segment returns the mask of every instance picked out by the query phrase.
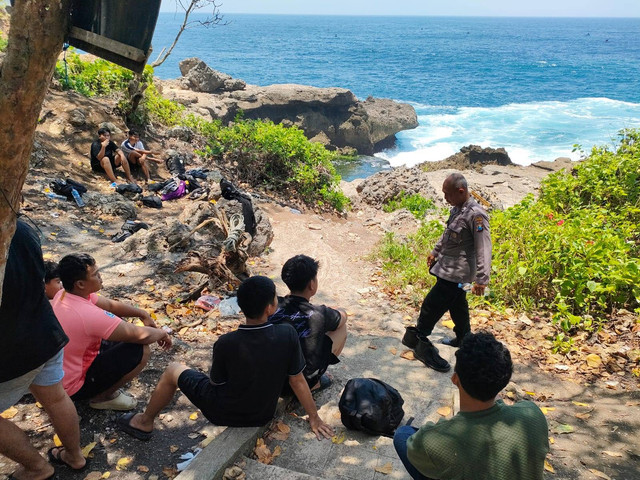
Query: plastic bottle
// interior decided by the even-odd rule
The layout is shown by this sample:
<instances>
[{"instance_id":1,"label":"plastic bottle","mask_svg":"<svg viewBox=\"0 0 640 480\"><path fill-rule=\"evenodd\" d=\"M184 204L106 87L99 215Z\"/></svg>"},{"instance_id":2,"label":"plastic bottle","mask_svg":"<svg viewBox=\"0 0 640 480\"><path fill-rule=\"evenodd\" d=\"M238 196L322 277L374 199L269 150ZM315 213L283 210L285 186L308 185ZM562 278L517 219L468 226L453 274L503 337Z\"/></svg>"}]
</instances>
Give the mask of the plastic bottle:
<instances>
[{"instance_id":1,"label":"plastic bottle","mask_svg":"<svg viewBox=\"0 0 640 480\"><path fill-rule=\"evenodd\" d=\"M85 203L79 193L76 189L72 189L72 195L74 199L77 206L81 208L85 206Z\"/></svg>"},{"instance_id":2,"label":"plastic bottle","mask_svg":"<svg viewBox=\"0 0 640 480\"><path fill-rule=\"evenodd\" d=\"M68 199L64 196L53 193L45 193L46 196L51 199L60 200L66 200Z\"/></svg>"},{"instance_id":3,"label":"plastic bottle","mask_svg":"<svg viewBox=\"0 0 640 480\"><path fill-rule=\"evenodd\" d=\"M218 306L219 311L222 316L230 316L237 315L241 312L237 302L237 297L231 297L221 301Z\"/></svg>"}]
</instances>

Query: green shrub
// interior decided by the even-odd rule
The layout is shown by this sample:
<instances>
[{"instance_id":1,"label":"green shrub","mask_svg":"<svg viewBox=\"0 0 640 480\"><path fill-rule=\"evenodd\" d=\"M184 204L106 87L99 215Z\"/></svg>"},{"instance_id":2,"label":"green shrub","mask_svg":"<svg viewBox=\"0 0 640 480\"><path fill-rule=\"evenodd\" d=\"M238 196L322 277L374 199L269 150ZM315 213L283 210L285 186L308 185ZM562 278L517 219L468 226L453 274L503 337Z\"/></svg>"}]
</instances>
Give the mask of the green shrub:
<instances>
[{"instance_id":1,"label":"green shrub","mask_svg":"<svg viewBox=\"0 0 640 480\"><path fill-rule=\"evenodd\" d=\"M310 142L298 127L288 127L268 121L248 120L239 120L227 127L223 127L217 122L212 123L196 120L193 116L185 119L185 125L195 128L207 138L207 147L202 153L204 157L225 158L233 162L236 166L238 178L251 184L297 195L307 203L322 205L327 204L340 211L344 210L350 203L338 187L340 179L331 163L335 155L319 143Z\"/></svg>"},{"instance_id":2,"label":"green shrub","mask_svg":"<svg viewBox=\"0 0 640 480\"><path fill-rule=\"evenodd\" d=\"M0 29L0 52L4 52L6 50L8 43L8 41L6 37L2 31Z\"/></svg>"},{"instance_id":3,"label":"green shrub","mask_svg":"<svg viewBox=\"0 0 640 480\"><path fill-rule=\"evenodd\" d=\"M84 61L71 47L65 54L67 66L65 71L65 65L63 60L59 60L56 65L55 75L65 89L72 89L86 96L103 96L117 93L121 94L126 91L130 81L136 76L133 72L103 59L96 59L92 61ZM148 65L142 75L145 80L150 82L153 74L153 69Z\"/></svg>"},{"instance_id":4,"label":"green shrub","mask_svg":"<svg viewBox=\"0 0 640 480\"><path fill-rule=\"evenodd\" d=\"M383 207L384 212L391 212L403 208L405 208L411 212L417 219L423 219L427 212L435 210L436 206L432 200L417 194L408 195L403 190L396 198L389 200Z\"/></svg>"}]
</instances>

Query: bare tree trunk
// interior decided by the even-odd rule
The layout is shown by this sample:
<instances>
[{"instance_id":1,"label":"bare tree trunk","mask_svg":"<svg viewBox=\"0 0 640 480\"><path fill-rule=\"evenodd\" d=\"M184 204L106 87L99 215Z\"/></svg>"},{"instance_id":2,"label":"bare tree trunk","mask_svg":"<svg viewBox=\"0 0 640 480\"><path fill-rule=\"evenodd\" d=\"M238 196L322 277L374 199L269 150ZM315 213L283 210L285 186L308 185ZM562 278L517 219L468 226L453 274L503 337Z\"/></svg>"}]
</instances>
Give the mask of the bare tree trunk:
<instances>
[{"instance_id":1,"label":"bare tree trunk","mask_svg":"<svg viewBox=\"0 0 640 480\"><path fill-rule=\"evenodd\" d=\"M9 246L15 229L16 213L19 208L22 187L27 174L34 135L41 107L51 79L57 57L61 50L69 22L70 0L17 0L12 8L7 50L0 69L0 302Z\"/></svg>"}]
</instances>

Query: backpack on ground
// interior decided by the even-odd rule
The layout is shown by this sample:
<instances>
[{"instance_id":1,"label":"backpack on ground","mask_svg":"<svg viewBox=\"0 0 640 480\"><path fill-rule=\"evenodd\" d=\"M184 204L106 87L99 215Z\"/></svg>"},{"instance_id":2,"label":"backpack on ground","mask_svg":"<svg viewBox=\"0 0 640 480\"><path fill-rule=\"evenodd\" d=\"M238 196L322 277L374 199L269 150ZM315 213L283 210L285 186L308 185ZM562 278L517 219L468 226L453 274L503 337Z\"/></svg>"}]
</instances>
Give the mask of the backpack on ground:
<instances>
[{"instance_id":1,"label":"backpack on ground","mask_svg":"<svg viewBox=\"0 0 640 480\"><path fill-rule=\"evenodd\" d=\"M347 429L359 430L372 435L380 435L392 437L404 416L404 411L402 407L404 401L397 390L384 382L373 378L355 378L348 381L340 398L339 407L342 422Z\"/></svg>"}]
</instances>

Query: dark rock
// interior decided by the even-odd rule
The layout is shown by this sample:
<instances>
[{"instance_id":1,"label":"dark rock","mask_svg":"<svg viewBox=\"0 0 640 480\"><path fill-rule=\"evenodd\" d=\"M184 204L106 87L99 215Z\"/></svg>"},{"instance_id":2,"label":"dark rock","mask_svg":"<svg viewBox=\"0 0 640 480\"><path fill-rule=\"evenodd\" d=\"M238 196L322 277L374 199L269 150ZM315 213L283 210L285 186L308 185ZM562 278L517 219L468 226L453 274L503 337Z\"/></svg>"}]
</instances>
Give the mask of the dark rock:
<instances>
[{"instance_id":1,"label":"dark rock","mask_svg":"<svg viewBox=\"0 0 640 480\"><path fill-rule=\"evenodd\" d=\"M246 87L246 83L238 79L234 79L230 76L221 72L216 71L207 66L205 62L197 58L191 58L181 61L178 65L183 76L182 81L185 86L190 89L196 91L210 93L221 91L228 91L241 90Z\"/></svg>"},{"instance_id":2,"label":"dark rock","mask_svg":"<svg viewBox=\"0 0 640 480\"><path fill-rule=\"evenodd\" d=\"M86 116L86 112L81 109L77 108L70 111L69 122L70 124L77 127L85 127L87 123Z\"/></svg>"},{"instance_id":3,"label":"dark rock","mask_svg":"<svg viewBox=\"0 0 640 480\"><path fill-rule=\"evenodd\" d=\"M459 152L443 160L431 162L431 161L422 163L420 167L425 170L430 171L445 169L451 169L464 170L472 168L477 170L482 168L483 165L495 165L506 166L513 165L508 154L504 148L499 148L495 149L489 147L485 148L475 145L470 145L461 148Z\"/></svg>"},{"instance_id":4,"label":"dark rock","mask_svg":"<svg viewBox=\"0 0 640 480\"><path fill-rule=\"evenodd\" d=\"M167 130L166 135L170 138L176 138L183 141L188 142L193 138L193 132L190 128L182 126L176 126Z\"/></svg>"},{"instance_id":5,"label":"dark rock","mask_svg":"<svg viewBox=\"0 0 640 480\"><path fill-rule=\"evenodd\" d=\"M437 204L441 204L440 197L431 185L428 178L428 174L421 169L416 167L410 168L401 167L389 171L379 172L369 177L356 186L356 188L363 201L371 205L379 207L391 200L397 197L403 192L409 195L414 194L419 194L426 198L430 198Z\"/></svg>"}]
</instances>

